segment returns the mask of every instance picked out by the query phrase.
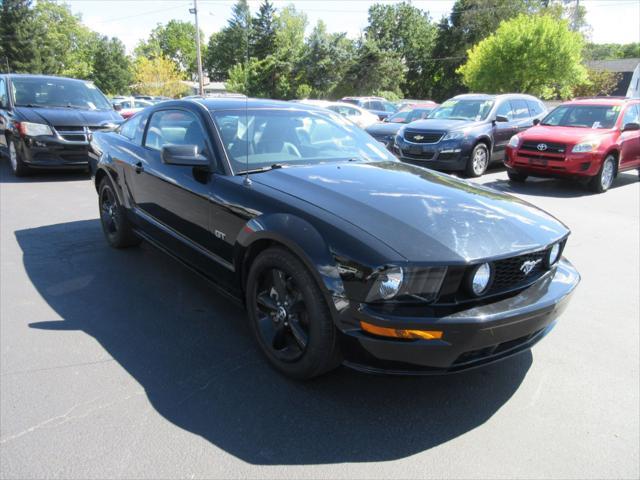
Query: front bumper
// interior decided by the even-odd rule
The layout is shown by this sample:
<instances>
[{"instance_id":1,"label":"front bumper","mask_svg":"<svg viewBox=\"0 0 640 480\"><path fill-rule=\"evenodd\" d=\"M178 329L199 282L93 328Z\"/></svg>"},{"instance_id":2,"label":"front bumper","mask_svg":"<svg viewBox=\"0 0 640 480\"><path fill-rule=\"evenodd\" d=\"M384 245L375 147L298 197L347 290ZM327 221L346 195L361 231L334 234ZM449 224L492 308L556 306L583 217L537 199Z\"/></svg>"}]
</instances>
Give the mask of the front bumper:
<instances>
[{"instance_id":1,"label":"front bumper","mask_svg":"<svg viewBox=\"0 0 640 480\"><path fill-rule=\"evenodd\" d=\"M435 144L412 144L405 141L401 141L392 145L391 151L403 162L437 170L446 171L461 171L465 169L469 159L472 148L472 145L467 145L466 142L446 141L442 141Z\"/></svg>"},{"instance_id":2,"label":"front bumper","mask_svg":"<svg viewBox=\"0 0 640 480\"><path fill-rule=\"evenodd\" d=\"M432 374L455 373L491 363L527 350L545 336L553 327L557 318L567 306L570 297L580 280L579 274L567 260L563 259L537 282L516 295L490 304L482 305L441 317L402 317L380 313L362 304L355 313L356 319L382 327L393 328L443 331L442 340L403 340L371 335L361 330L346 331L342 337L346 365L362 371L398 374Z\"/></svg>"},{"instance_id":3,"label":"front bumper","mask_svg":"<svg viewBox=\"0 0 640 480\"><path fill-rule=\"evenodd\" d=\"M574 153L570 152L564 155L543 155L537 156L528 151L522 152L511 147L507 147L505 155L504 163L508 170L527 174L532 176L551 177L585 178L597 175L601 167L604 155L600 152Z\"/></svg>"},{"instance_id":4,"label":"front bumper","mask_svg":"<svg viewBox=\"0 0 640 480\"><path fill-rule=\"evenodd\" d=\"M88 168L89 153L89 142L69 142L54 136L38 137L27 137L22 138L18 145L23 162L30 167L40 169L84 169Z\"/></svg>"}]
</instances>

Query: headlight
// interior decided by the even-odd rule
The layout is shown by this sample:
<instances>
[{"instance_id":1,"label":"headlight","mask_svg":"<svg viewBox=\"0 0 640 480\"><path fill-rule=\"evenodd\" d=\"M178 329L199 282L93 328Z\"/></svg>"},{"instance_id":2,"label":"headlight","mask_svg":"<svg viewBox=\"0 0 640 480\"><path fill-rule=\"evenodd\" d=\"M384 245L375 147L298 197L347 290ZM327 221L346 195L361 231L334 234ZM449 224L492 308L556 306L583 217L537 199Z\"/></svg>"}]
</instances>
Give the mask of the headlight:
<instances>
[{"instance_id":1,"label":"headlight","mask_svg":"<svg viewBox=\"0 0 640 480\"><path fill-rule=\"evenodd\" d=\"M383 300L390 300L395 298L423 302L429 302L435 299L439 291L445 276L447 269L446 267L430 267L410 268L404 269L400 267L390 267L377 273L372 286L366 299L367 302L373 302Z\"/></svg>"},{"instance_id":2,"label":"headlight","mask_svg":"<svg viewBox=\"0 0 640 480\"><path fill-rule=\"evenodd\" d=\"M465 137L465 133L463 132L450 132L445 135L442 140L444 141L448 140L452 140L461 139Z\"/></svg>"},{"instance_id":3,"label":"headlight","mask_svg":"<svg viewBox=\"0 0 640 480\"><path fill-rule=\"evenodd\" d=\"M50 126L43 124L27 122L19 122L19 130L22 135L33 136L53 135L53 132Z\"/></svg>"},{"instance_id":4,"label":"headlight","mask_svg":"<svg viewBox=\"0 0 640 480\"><path fill-rule=\"evenodd\" d=\"M483 263L475 268L471 273L468 284L471 292L474 296L479 296L487 292L491 283L493 274L491 265L488 263Z\"/></svg>"},{"instance_id":5,"label":"headlight","mask_svg":"<svg viewBox=\"0 0 640 480\"><path fill-rule=\"evenodd\" d=\"M594 150L599 146L599 142L597 141L586 141L588 142L583 142L575 145L572 150L573 153L583 153L590 152Z\"/></svg>"},{"instance_id":6,"label":"headlight","mask_svg":"<svg viewBox=\"0 0 640 480\"><path fill-rule=\"evenodd\" d=\"M513 135L510 140L508 144L508 146L514 148L518 148L520 139L518 136L519 135Z\"/></svg>"},{"instance_id":7,"label":"headlight","mask_svg":"<svg viewBox=\"0 0 640 480\"><path fill-rule=\"evenodd\" d=\"M561 250L561 246L560 243L557 243L552 246L547 256L547 266L550 267L556 263L559 259Z\"/></svg>"}]
</instances>

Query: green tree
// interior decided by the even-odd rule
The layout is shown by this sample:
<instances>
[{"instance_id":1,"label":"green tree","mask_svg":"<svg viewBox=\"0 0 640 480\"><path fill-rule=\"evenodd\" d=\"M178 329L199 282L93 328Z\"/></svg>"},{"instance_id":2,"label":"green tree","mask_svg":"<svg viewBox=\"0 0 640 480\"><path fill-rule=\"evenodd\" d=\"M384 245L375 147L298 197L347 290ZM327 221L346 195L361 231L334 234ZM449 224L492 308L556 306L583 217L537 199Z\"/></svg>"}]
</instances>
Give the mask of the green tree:
<instances>
[{"instance_id":1,"label":"green tree","mask_svg":"<svg viewBox=\"0 0 640 480\"><path fill-rule=\"evenodd\" d=\"M545 98L559 96L564 98L570 95L574 87L587 79L586 71L581 62L582 58L583 38L579 33L571 31L567 22L548 15L531 16L522 14L511 20L503 22L494 34L481 41L469 51L468 61L457 70L462 75L464 84L474 90L500 93L511 92L525 92Z\"/></svg>"},{"instance_id":2,"label":"green tree","mask_svg":"<svg viewBox=\"0 0 640 480\"><path fill-rule=\"evenodd\" d=\"M188 91L188 87L183 84L184 73L180 72L174 61L166 57L160 55L152 58L148 58L141 56L137 57L134 70L135 74L135 80L134 91L139 93L148 95L176 97L184 94Z\"/></svg>"},{"instance_id":3,"label":"green tree","mask_svg":"<svg viewBox=\"0 0 640 480\"><path fill-rule=\"evenodd\" d=\"M276 10L273 5L269 0L264 0L260 7L258 14L253 20L253 26L250 39L251 45L251 50L250 55L260 59L262 59L273 53L275 49L276 31Z\"/></svg>"},{"instance_id":4,"label":"green tree","mask_svg":"<svg viewBox=\"0 0 640 480\"><path fill-rule=\"evenodd\" d=\"M3 0L0 6L0 71L5 71L8 62L10 72L18 72L41 71L39 64L40 57L36 42L35 27L31 5L31 0Z\"/></svg>"},{"instance_id":5,"label":"green tree","mask_svg":"<svg viewBox=\"0 0 640 480\"><path fill-rule=\"evenodd\" d=\"M604 70L587 69L587 77L583 82L575 86L572 95L574 97L608 95L612 93L617 87L621 77L621 73L612 72Z\"/></svg>"},{"instance_id":6,"label":"green tree","mask_svg":"<svg viewBox=\"0 0 640 480\"><path fill-rule=\"evenodd\" d=\"M165 25L159 25L155 27L146 41L141 41L135 49L135 55L140 56L153 57L161 55L170 59L175 62L180 71L185 72L189 77L194 78L197 76L197 60L195 40L195 35L196 31L193 23L179 20L171 20ZM204 36L200 31L201 44L205 46ZM206 45L204 54L206 56Z\"/></svg>"},{"instance_id":7,"label":"green tree","mask_svg":"<svg viewBox=\"0 0 640 480\"><path fill-rule=\"evenodd\" d=\"M108 94L118 94L127 93L133 80L133 76L131 70L131 62L126 53L124 44L116 38L110 39L103 35L98 41L94 54L92 68L93 72L93 79L96 85L104 92Z\"/></svg>"},{"instance_id":8,"label":"green tree","mask_svg":"<svg viewBox=\"0 0 640 480\"><path fill-rule=\"evenodd\" d=\"M401 88L407 96L421 98L428 94L431 76L431 66L428 60L432 55L436 37L436 30L427 13L406 2L392 5L376 4L369 9L369 24L366 30L367 39L375 40L381 50L399 54L406 68L406 76Z\"/></svg>"},{"instance_id":9,"label":"green tree","mask_svg":"<svg viewBox=\"0 0 640 480\"><path fill-rule=\"evenodd\" d=\"M239 63L246 62L252 53L249 50L249 43L252 20L249 6L246 0L240 0L232 7L232 16L228 21L227 26L219 32L215 33L210 37L204 63L211 79L219 81L227 79L230 69Z\"/></svg>"},{"instance_id":10,"label":"green tree","mask_svg":"<svg viewBox=\"0 0 640 480\"><path fill-rule=\"evenodd\" d=\"M585 47L584 56L586 60L604 60L611 59L634 58L640 57L640 42L634 42L636 43L620 44L611 43L601 44L588 43Z\"/></svg>"},{"instance_id":11,"label":"green tree","mask_svg":"<svg viewBox=\"0 0 640 480\"><path fill-rule=\"evenodd\" d=\"M402 95L401 86L405 80L406 68L400 55L396 52L381 49L375 40L365 40L359 47L355 61L346 73L341 82L335 90L336 96L353 95L366 95L379 94L383 92L392 92L398 96Z\"/></svg>"},{"instance_id":12,"label":"green tree","mask_svg":"<svg viewBox=\"0 0 640 480\"><path fill-rule=\"evenodd\" d=\"M309 88L307 95L316 98L329 98L333 96L333 92L353 63L355 59L356 50L354 42L347 38L345 33L335 34L327 34L325 22L319 21L306 41L305 46L298 68L301 73L300 81Z\"/></svg>"},{"instance_id":13,"label":"green tree","mask_svg":"<svg viewBox=\"0 0 640 480\"><path fill-rule=\"evenodd\" d=\"M81 23L81 17L72 13L68 5L60 4L50 0L39 0L34 7L34 14L35 34L38 41L41 69L42 73L61 75L78 78L90 79L93 73L92 66L94 53L99 36Z\"/></svg>"}]
</instances>

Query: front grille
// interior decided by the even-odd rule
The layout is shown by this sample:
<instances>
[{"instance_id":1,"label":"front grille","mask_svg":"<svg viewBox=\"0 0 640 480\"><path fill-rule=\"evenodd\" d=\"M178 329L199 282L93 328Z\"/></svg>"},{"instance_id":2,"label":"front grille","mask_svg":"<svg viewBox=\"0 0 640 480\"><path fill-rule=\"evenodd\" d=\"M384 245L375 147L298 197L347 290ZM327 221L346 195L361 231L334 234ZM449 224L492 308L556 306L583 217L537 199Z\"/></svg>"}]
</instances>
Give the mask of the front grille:
<instances>
[{"instance_id":1,"label":"front grille","mask_svg":"<svg viewBox=\"0 0 640 480\"><path fill-rule=\"evenodd\" d=\"M545 259L548 249L540 251L500 260L494 262L494 278L490 290L487 294L494 294L514 289L533 282L537 279L546 271ZM535 262L535 264L529 273L524 273L523 268L526 262Z\"/></svg>"},{"instance_id":2,"label":"front grille","mask_svg":"<svg viewBox=\"0 0 640 480\"><path fill-rule=\"evenodd\" d=\"M77 142L88 142L87 134L88 132L87 127L81 126L54 126L55 129L59 136L68 141Z\"/></svg>"},{"instance_id":3,"label":"front grille","mask_svg":"<svg viewBox=\"0 0 640 480\"><path fill-rule=\"evenodd\" d=\"M462 353L453 363L455 366L488 360L501 354L521 348L534 339L542 332L542 329L527 335L511 340L483 348Z\"/></svg>"},{"instance_id":4,"label":"front grille","mask_svg":"<svg viewBox=\"0 0 640 480\"><path fill-rule=\"evenodd\" d=\"M564 154L566 150L566 145L561 143L548 142L542 141L524 141L520 149L525 150L536 151L542 153L546 152L547 153ZM539 147L543 146L543 145L547 147L542 150Z\"/></svg>"},{"instance_id":5,"label":"front grille","mask_svg":"<svg viewBox=\"0 0 640 480\"><path fill-rule=\"evenodd\" d=\"M443 135L443 132L432 131L428 131L410 130L406 129L404 133L404 138L408 141L414 143L427 144L431 144L439 142Z\"/></svg>"},{"instance_id":6,"label":"front grille","mask_svg":"<svg viewBox=\"0 0 640 480\"><path fill-rule=\"evenodd\" d=\"M433 151L428 151L417 153L412 153L411 154L409 150L402 150L402 156L406 158L417 160L422 160L424 161L433 159L435 152Z\"/></svg>"}]
</instances>

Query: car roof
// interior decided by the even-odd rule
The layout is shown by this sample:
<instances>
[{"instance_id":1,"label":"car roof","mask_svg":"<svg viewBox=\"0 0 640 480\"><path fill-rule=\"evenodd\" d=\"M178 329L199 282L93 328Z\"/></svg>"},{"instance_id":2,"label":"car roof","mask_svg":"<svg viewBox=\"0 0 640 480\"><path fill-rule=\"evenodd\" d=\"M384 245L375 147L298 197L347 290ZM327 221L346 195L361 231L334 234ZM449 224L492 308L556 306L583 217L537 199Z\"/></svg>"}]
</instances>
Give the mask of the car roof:
<instances>
[{"instance_id":1,"label":"car roof","mask_svg":"<svg viewBox=\"0 0 640 480\"><path fill-rule=\"evenodd\" d=\"M235 110L247 108L253 109L260 108L299 109L319 110L318 108L308 104L293 102L275 100L248 98L194 98L183 101L199 103L210 110Z\"/></svg>"},{"instance_id":2,"label":"car roof","mask_svg":"<svg viewBox=\"0 0 640 480\"><path fill-rule=\"evenodd\" d=\"M516 93L496 94L474 93L469 93L467 94L461 94L454 97L451 99L460 99L483 100L513 99L525 99L541 101L532 95Z\"/></svg>"},{"instance_id":3,"label":"car roof","mask_svg":"<svg viewBox=\"0 0 640 480\"><path fill-rule=\"evenodd\" d=\"M634 100L638 101L638 99L627 98L621 97L591 97L589 98L578 98L564 102L563 101L563 105L567 104L588 105L620 106L633 101Z\"/></svg>"},{"instance_id":4,"label":"car roof","mask_svg":"<svg viewBox=\"0 0 640 480\"><path fill-rule=\"evenodd\" d=\"M82 83L94 83L89 80L84 80L73 78L61 76L49 75L29 74L15 73L4 74L0 75L0 76L14 78L36 78L56 80L60 80L60 79Z\"/></svg>"}]
</instances>

